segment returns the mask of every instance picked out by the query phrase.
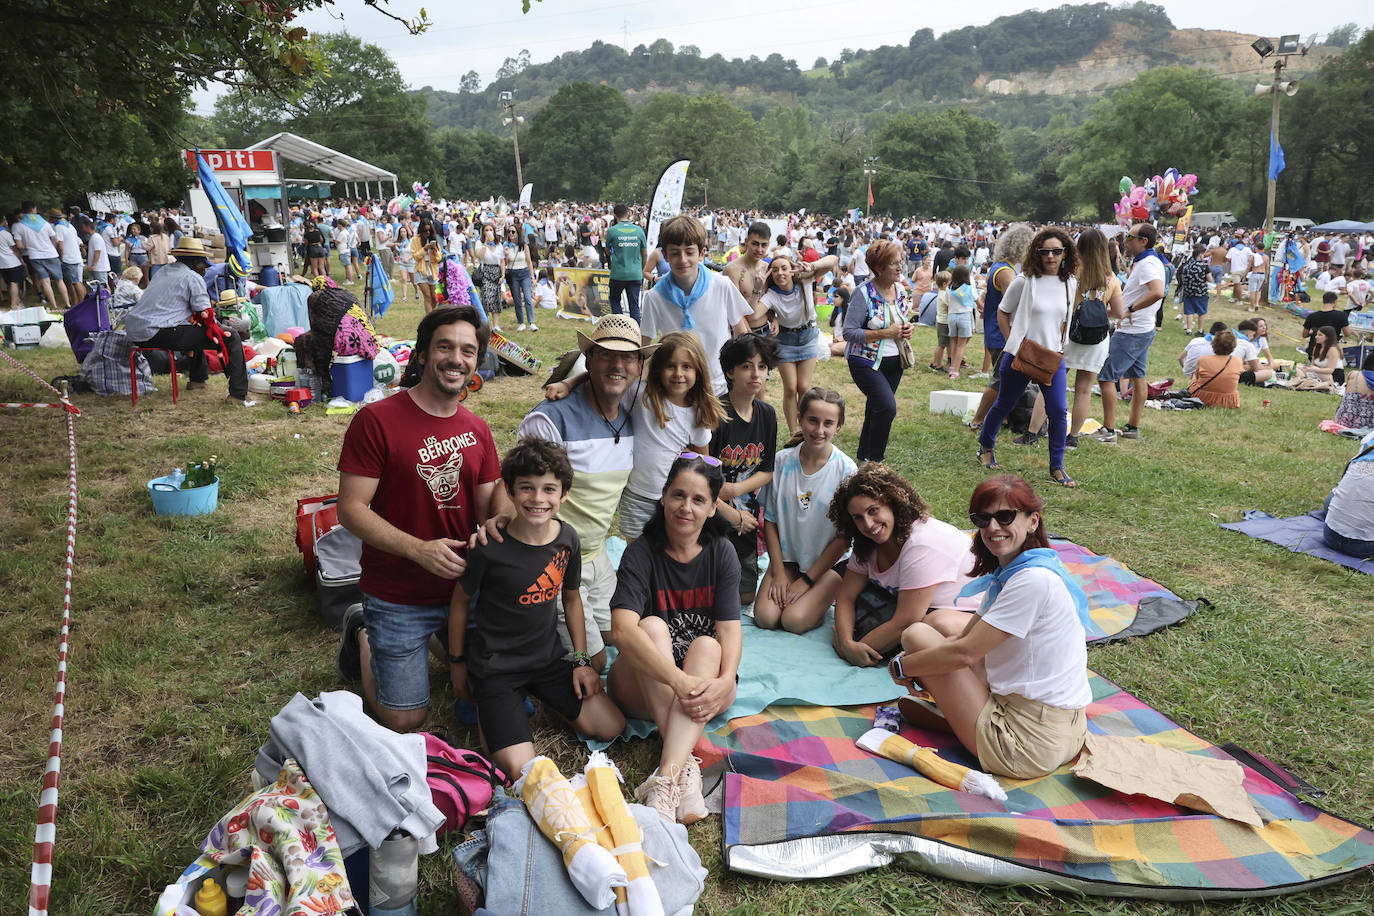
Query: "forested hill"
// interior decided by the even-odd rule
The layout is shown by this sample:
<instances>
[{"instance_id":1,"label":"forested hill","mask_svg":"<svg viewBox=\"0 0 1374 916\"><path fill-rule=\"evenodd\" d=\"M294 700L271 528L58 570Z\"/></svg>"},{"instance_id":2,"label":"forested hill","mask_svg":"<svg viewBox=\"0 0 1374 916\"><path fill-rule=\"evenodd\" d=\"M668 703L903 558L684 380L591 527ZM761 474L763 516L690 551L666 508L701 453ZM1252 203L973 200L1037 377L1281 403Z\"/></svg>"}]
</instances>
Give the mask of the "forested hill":
<instances>
[{"instance_id":1,"label":"forested hill","mask_svg":"<svg viewBox=\"0 0 1374 916\"><path fill-rule=\"evenodd\" d=\"M833 60L817 59L809 70L775 52L764 58L726 59L719 53L705 58L695 46L676 47L664 38L626 53L622 47L597 40L587 50L564 53L545 63L531 63L527 51L508 59L495 80L483 89L475 72L469 72L455 92L427 86L420 90L436 127L497 129L500 123L499 92L512 89L523 112L537 111L560 86L573 81L600 82L620 90L633 106L659 90L687 94L720 93L758 118L771 107L801 104L822 117L943 107L957 101L1006 126L1040 127L1062 112L1075 124L1100 92L1128 82L1145 69L1168 65L1202 66L1238 78L1267 71L1248 45L1253 37L1230 32L1175 29L1162 7L1140 1L1127 7L1095 3L1003 16L983 26L970 26L936 36L930 29L920 29L904 44L841 50ZM1316 53L1300 63L1315 67L1326 57Z\"/></svg>"}]
</instances>

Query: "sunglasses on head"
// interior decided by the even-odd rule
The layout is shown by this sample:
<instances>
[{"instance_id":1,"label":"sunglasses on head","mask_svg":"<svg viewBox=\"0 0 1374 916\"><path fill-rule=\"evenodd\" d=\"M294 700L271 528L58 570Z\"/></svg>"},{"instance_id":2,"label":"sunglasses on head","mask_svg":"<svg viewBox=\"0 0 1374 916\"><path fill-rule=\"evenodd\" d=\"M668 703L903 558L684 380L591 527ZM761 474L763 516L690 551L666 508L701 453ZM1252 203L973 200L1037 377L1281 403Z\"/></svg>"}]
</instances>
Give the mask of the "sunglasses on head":
<instances>
[{"instance_id":1,"label":"sunglasses on head","mask_svg":"<svg viewBox=\"0 0 1374 916\"><path fill-rule=\"evenodd\" d=\"M970 520L979 530L988 527L994 519L1003 527L1010 525L1017 517L1021 510L1015 509L1005 509L994 512L972 512L968 515Z\"/></svg>"},{"instance_id":2,"label":"sunglasses on head","mask_svg":"<svg viewBox=\"0 0 1374 916\"><path fill-rule=\"evenodd\" d=\"M679 457L683 459L699 459L711 467L721 467L721 462L718 458L708 455L689 451L681 453Z\"/></svg>"},{"instance_id":3,"label":"sunglasses on head","mask_svg":"<svg viewBox=\"0 0 1374 916\"><path fill-rule=\"evenodd\" d=\"M1046 257L1054 256L1057 257L1063 257L1065 253L1065 248L1039 248L1037 250L1040 255Z\"/></svg>"}]
</instances>

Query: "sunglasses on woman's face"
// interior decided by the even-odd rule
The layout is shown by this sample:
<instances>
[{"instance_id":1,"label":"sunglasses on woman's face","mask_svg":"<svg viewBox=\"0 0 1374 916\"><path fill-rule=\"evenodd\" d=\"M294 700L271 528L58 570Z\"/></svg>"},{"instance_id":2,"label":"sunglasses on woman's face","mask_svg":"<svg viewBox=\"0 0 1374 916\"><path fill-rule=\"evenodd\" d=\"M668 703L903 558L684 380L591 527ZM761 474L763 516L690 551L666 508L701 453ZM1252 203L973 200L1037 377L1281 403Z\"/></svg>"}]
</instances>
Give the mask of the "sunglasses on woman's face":
<instances>
[{"instance_id":1,"label":"sunglasses on woman's face","mask_svg":"<svg viewBox=\"0 0 1374 916\"><path fill-rule=\"evenodd\" d=\"M1003 509L992 513L984 512L972 512L968 515L970 520L979 530L988 527L995 519L999 525L1005 527L1011 524L1017 517L1020 511L1016 509Z\"/></svg>"},{"instance_id":2,"label":"sunglasses on woman's face","mask_svg":"<svg viewBox=\"0 0 1374 916\"><path fill-rule=\"evenodd\" d=\"M712 456L693 452L683 452L678 457L689 460L694 459L700 459L708 465L714 467L720 467L721 463L720 459Z\"/></svg>"},{"instance_id":3,"label":"sunglasses on woman's face","mask_svg":"<svg viewBox=\"0 0 1374 916\"><path fill-rule=\"evenodd\" d=\"M1065 252L1065 248L1060 247L1056 248L1041 248L1037 249L1038 253L1043 257L1063 257Z\"/></svg>"}]
</instances>

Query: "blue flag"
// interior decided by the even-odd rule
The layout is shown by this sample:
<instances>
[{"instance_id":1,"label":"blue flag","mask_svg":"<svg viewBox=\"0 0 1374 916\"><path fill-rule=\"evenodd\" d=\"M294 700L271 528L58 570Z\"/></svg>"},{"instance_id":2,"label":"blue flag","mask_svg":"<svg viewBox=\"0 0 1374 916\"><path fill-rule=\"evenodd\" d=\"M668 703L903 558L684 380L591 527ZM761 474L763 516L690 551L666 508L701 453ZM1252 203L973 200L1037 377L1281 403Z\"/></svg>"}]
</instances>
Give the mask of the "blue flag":
<instances>
[{"instance_id":1,"label":"blue flag","mask_svg":"<svg viewBox=\"0 0 1374 916\"><path fill-rule=\"evenodd\" d=\"M373 314L377 318L382 318L395 298L390 281L380 263L380 259L375 254L369 256L369 271L371 291L371 301Z\"/></svg>"},{"instance_id":2,"label":"blue flag","mask_svg":"<svg viewBox=\"0 0 1374 916\"><path fill-rule=\"evenodd\" d=\"M1286 165L1284 154L1275 134L1271 130L1271 138L1269 168L1268 176L1270 180L1277 180L1279 174L1285 169Z\"/></svg>"},{"instance_id":3,"label":"blue flag","mask_svg":"<svg viewBox=\"0 0 1374 916\"><path fill-rule=\"evenodd\" d=\"M227 253L226 261L235 276L246 277L253 268L247 249L248 240L252 233L251 228L221 184L198 148L196 154L198 176L204 191L213 207L225 241Z\"/></svg>"}]
</instances>

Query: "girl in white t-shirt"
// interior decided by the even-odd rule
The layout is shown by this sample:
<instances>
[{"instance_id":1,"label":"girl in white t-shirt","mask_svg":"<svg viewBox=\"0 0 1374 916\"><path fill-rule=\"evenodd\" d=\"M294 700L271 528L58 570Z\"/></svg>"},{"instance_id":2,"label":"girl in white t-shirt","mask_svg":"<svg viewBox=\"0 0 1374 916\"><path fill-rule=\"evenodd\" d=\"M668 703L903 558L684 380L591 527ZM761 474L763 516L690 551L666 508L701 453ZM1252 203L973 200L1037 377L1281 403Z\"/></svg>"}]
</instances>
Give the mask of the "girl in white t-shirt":
<instances>
[{"instance_id":1,"label":"girl in white t-shirt","mask_svg":"<svg viewBox=\"0 0 1374 916\"><path fill-rule=\"evenodd\" d=\"M634 432L634 465L619 504L619 530L628 542L638 538L659 502L670 466L681 454L690 452L707 456L711 432L726 418L722 406L712 391L710 371L699 336L691 332L679 331L664 333L646 366L643 381L627 392L623 406L632 413Z\"/></svg>"},{"instance_id":2,"label":"girl in white t-shirt","mask_svg":"<svg viewBox=\"0 0 1374 916\"><path fill-rule=\"evenodd\" d=\"M969 518L979 530L973 544L975 578L960 593L987 592L975 616L938 610L902 633L903 654L894 661L894 679L912 692L897 703L903 715L919 727L951 730L987 771L1018 779L1036 778L1054 771L1080 753L1086 734L1086 706L1093 700L1086 669L1086 635L1082 621L1087 612L1086 598L1050 547L1042 517L1044 502L1019 475L1000 475L984 481L972 493Z\"/></svg>"},{"instance_id":3,"label":"girl in white t-shirt","mask_svg":"<svg viewBox=\"0 0 1374 916\"><path fill-rule=\"evenodd\" d=\"M853 666L875 666L899 649L904 629L924 619L933 608L958 608L958 593L969 580L974 561L969 536L952 525L931 517L929 508L909 482L884 464L870 461L840 485L830 503L829 517L839 535L850 543L851 551L845 575L835 599L834 649ZM967 611L977 606L967 598Z\"/></svg>"},{"instance_id":4,"label":"girl in white t-shirt","mask_svg":"<svg viewBox=\"0 0 1374 916\"><path fill-rule=\"evenodd\" d=\"M836 596L844 567L839 566L849 547L825 516L835 491L857 468L853 460L832 443L844 421L845 399L832 389L811 388L800 399L801 432L776 456L774 478L763 490L765 542L770 561L755 598L753 617L757 626L770 629L779 627L794 633L804 633L818 626Z\"/></svg>"}]
</instances>

